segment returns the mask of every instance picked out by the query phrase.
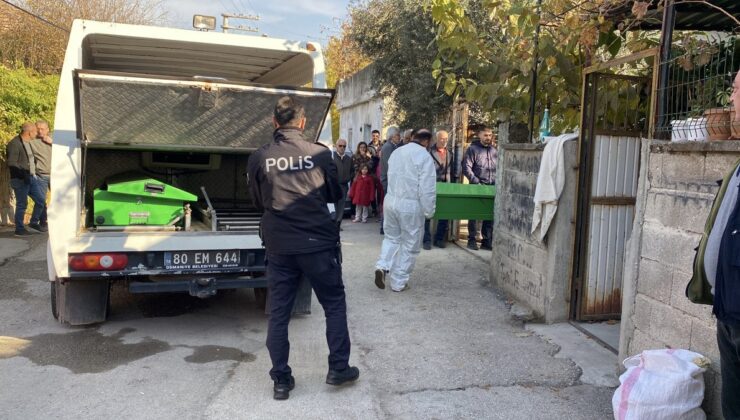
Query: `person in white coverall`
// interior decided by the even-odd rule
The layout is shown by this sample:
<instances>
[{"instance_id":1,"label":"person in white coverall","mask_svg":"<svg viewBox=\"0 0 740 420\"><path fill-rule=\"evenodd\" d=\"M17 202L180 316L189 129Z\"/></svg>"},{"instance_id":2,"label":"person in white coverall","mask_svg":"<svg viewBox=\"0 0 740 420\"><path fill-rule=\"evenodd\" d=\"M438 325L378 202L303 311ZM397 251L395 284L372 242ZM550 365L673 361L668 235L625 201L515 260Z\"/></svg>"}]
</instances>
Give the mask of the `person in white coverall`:
<instances>
[{"instance_id":1,"label":"person in white coverall","mask_svg":"<svg viewBox=\"0 0 740 420\"><path fill-rule=\"evenodd\" d=\"M376 264L375 277L375 285L381 289L385 289L386 275L390 275L390 286L393 291L400 292L408 288L408 281L421 247L425 219L434 216L436 203L436 172L432 158L427 149L432 138L432 134L429 130L423 129L418 131L412 141L394 151L388 162L388 189L383 208L385 234L379 258Z\"/></svg>"}]
</instances>

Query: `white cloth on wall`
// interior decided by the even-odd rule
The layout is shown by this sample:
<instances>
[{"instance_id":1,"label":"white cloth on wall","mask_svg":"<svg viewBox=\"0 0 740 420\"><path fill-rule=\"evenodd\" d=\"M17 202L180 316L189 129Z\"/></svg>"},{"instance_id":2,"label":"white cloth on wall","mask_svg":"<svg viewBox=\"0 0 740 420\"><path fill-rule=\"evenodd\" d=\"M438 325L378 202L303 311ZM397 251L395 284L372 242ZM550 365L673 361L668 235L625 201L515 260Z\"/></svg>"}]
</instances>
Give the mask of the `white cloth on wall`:
<instances>
[{"instance_id":1,"label":"white cloth on wall","mask_svg":"<svg viewBox=\"0 0 740 420\"><path fill-rule=\"evenodd\" d=\"M563 151L563 146L566 141L578 139L578 133L567 133L559 136L546 138L546 145L542 157L534 197L534 208L531 233L535 234L539 228L537 239L543 241L557 210L559 197L562 192L565 180L565 173Z\"/></svg>"}]
</instances>

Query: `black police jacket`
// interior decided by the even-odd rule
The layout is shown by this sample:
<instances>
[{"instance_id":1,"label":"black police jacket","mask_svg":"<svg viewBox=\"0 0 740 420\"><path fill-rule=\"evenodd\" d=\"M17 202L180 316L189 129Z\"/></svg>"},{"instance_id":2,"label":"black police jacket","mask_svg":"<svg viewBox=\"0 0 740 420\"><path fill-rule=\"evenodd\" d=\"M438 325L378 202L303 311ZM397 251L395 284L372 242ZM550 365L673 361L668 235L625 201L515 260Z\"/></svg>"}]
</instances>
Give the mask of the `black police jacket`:
<instances>
[{"instance_id":1,"label":"black police jacket","mask_svg":"<svg viewBox=\"0 0 740 420\"><path fill-rule=\"evenodd\" d=\"M321 251L338 246L339 241L338 227L331 216L327 204L337 202L343 195L339 184L337 170L330 150L324 146L306 141L300 129L289 127L283 127L275 130L273 141L254 152L248 160L247 170L250 193L256 207L263 212L261 223L262 237L268 253L283 254L301 254Z\"/></svg>"}]
</instances>

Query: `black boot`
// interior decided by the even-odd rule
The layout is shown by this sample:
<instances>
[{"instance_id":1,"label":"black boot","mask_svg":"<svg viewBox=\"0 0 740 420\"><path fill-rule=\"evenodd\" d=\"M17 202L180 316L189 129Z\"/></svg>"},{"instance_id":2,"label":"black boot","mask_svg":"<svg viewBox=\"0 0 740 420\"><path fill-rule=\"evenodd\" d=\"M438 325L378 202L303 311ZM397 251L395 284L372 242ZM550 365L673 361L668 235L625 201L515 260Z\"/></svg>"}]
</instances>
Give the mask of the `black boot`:
<instances>
[{"instance_id":1,"label":"black boot","mask_svg":"<svg viewBox=\"0 0 740 420\"><path fill-rule=\"evenodd\" d=\"M358 368L353 366L352 367L348 366L346 369L340 370L329 369L326 379L326 383L332 385L338 386L348 382L354 381L358 379L360 373Z\"/></svg>"},{"instance_id":2,"label":"black boot","mask_svg":"<svg viewBox=\"0 0 740 420\"><path fill-rule=\"evenodd\" d=\"M282 378L279 380L274 382L274 396L273 396L275 400L285 400L289 398L289 392L294 389L295 385L295 381L293 376L289 374L288 378Z\"/></svg>"}]
</instances>

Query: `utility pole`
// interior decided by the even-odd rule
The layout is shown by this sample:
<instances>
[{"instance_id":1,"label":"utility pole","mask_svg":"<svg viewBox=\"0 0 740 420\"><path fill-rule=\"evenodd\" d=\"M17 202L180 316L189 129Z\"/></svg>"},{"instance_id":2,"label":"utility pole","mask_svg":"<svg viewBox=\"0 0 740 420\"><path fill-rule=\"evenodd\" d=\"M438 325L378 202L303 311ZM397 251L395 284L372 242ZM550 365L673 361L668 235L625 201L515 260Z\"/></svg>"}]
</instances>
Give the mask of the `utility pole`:
<instances>
[{"instance_id":1,"label":"utility pole","mask_svg":"<svg viewBox=\"0 0 740 420\"><path fill-rule=\"evenodd\" d=\"M233 14L221 14L223 21L222 28L224 33L227 33L231 30L241 31L248 32L257 32L260 30L256 27L246 26L245 25L229 26L229 19L235 19L246 20L259 21L260 18L259 15Z\"/></svg>"},{"instance_id":2,"label":"utility pole","mask_svg":"<svg viewBox=\"0 0 740 420\"><path fill-rule=\"evenodd\" d=\"M540 23L538 19L534 37L534 56L532 66L532 76L530 88L530 100L529 119L528 124L530 140L534 142L534 118L537 93L537 76L539 57L539 47ZM537 0L537 14L539 19L541 19L541 10L542 0Z\"/></svg>"}]
</instances>

